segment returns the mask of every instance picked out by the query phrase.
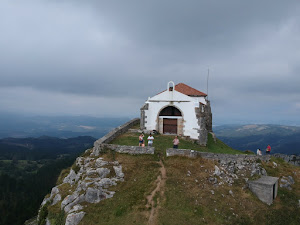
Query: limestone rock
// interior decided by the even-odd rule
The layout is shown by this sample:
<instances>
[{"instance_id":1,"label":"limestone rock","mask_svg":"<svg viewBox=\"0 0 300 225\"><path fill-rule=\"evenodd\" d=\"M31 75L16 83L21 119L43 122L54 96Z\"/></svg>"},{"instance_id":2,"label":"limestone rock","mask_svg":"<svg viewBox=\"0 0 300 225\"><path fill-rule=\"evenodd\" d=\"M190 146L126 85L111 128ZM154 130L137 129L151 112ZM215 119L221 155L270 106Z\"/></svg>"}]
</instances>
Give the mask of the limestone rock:
<instances>
[{"instance_id":1,"label":"limestone rock","mask_svg":"<svg viewBox=\"0 0 300 225\"><path fill-rule=\"evenodd\" d=\"M85 201L85 199L84 194L81 194L78 198L74 199L74 201L65 206L64 210L67 214L73 207L74 206L80 203Z\"/></svg>"},{"instance_id":2,"label":"limestone rock","mask_svg":"<svg viewBox=\"0 0 300 225\"><path fill-rule=\"evenodd\" d=\"M60 192L59 191L59 190L57 186L56 186L52 188L50 196L51 199Z\"/></svg>"},{"instance_id":3,"label":"limestone rock","mask_svg":"<svg viewBox=\"0 0 300 225\"><path fill-rule=\"evenodd\" d=\"M63 183L70 183L71 185L78 181L79 177L78 175L77 177L77 175L73 169L71 169L69 174L68 176L64 178Z\"/></svg>"},{"instance_id":4,"label":"limestone rock","mask_svg":"<svg viewBox=\"0 0 300 225\"><path fill-rule=\"evenodd\" d=\"M45 197L42 203L41 202L41 207L40 208L44 206L49 200L50 202L50 197L46 198Z\"/></svg>"},{"instance_id":5,"label":"limestone rock","mask_svg":"<svg viewBox=\"0 0 300 225\"><path fill-rule=\"evenodd\" d=\"M98 174L100 178L105 178L110 172L111 171L107 168L97 168L96 171Z\"/></svg>"},{"instance_id":6,"label":"limestone rock","mask_svg":"<svg viewBox=\"0 0 300 225\"><path fill-rule=\"evenodd\" d=\"M79 204L76 205L72 206L74 207L68 212L71 213L76 212L82 210L83 208L84 207Z\"/></svg>"},{"instance_id":7,"label":"limestone rock","mask_svg":"<svg viewBox=\"0 0 300 225\"><path fill-rule=\"evenodd\" d=\"M56 204L60 201L61 201L61 196L62 195L58 194L53 198L53 201L51 205L55 205Z\"/></svg>"},{"instance_id":8,"label":"limestone rock","mask_svg":"<svg viewBox=\"0 0 300 225\"><path fill-rule=\"evenodd\" d=\"M118 166L113 166L114 169L117 177L124 178L124 173L122 171L122 166L120 165Z\"/></svg>"},{"instance_id":9,"label":"limestone rock","mask_svg":"<svg viewBox=\"0 0 300 225\"><path fill-rule=\"evenodd\" d=\"M288 190L292 190L292 189L291 185L295 183L293 178L291 177L293 176L289 176L287 177L283 176L280 180L280 187L287 188Z\"/></svg>"},{"instance_id":10,"label":"limestone rock","mask_svg":"<svg viewBox=\"0 0 300 225\"><path fill-rule=\"evenodd\" d=\"M215 165L215 170L214 174L218 176L222 175L221 174L221 172L218 166Z\"/></svg>"},{"instance_id":11,"label":"limestone rock","mask_svg":"<svg viewBox=\"0 0 300 225\"><path fill-rule=\"evenodd\" d=\"M91 168L86 171L87 176L90 176L98 173L97 172L95 169L91 169Z\"/></svg>"},{"instance_id":12,"label":"limestone rock","mask_svg":"<svg viewBox=\"0 0 300 225\"><path fill-rule=\"evenodd\" d=\"M113 180L108 178L104 178L102 179L98 182L97 183L98 186L101 187L108 188L110 186L116 185L116 182Z\"/></svg>"},{"instance_id":13,"label":"limestone rock","mask_svg":"<svg viewBox=\"0 0 300 225\"><path fill-rule=\"evenodd\" d=\"M97 189L91 188L89 187L86 192L85 197L85 201L91 203L97 203L101 201L103 199L105 199L105 195L103 194L101 189Z\"/></svg>"},{"instance_id":14,"label":"limestone rock","mask_svg":"<svg viewBox=\"0 0 300 225\"><path fill-rule=\"evenodd\" d=\"M98 167L102 167L109 164L108 163L108 162L103 160L103 158L98 158L95 163L95 166Z\"/></svg>"},{"instance_id":15,"label":"limestone rock","mask_svg":"<svg viewBox=\"0 0 300 225\"><path fill-rule=\"evenodd\" d=\"M51 225L51 224L48 218L46 218L46 225Z\"/></svg>"},{"instance_id":16,"label":"limestone rock","mask_svg":"<svg viewBox=\"0 0 300 225\"><path fill-rule=\"evenodd\" d=\"M65 206L69 204L74 201L74 200L78 198L79 195L78 192L75 191L72 195L69 195L65 197L61 204L61 209L65 208Z\"/></svg>"},{"instance_id":17,"label":"limestone rock","mask_svg":"<svg viewBox=\"0 0 300 225\"><path fill-rule=\"evenodd\" d=\"M295 182L292 176L288 176L288 180L290 184L294 184Z\"/></svg>"},{"instance_id":18,"label":"limestone rock","mask_svg":"<svg viewBox=\"0 0 300 225\"><path fill-rule=\"evenodd\" d=\"M80 220L81 221L85 214L85 212L81 212L77 213L71 213L67 215L69 216L67 216L65 225L75 225L79 224Z\"/></svg>"}]
</instances>

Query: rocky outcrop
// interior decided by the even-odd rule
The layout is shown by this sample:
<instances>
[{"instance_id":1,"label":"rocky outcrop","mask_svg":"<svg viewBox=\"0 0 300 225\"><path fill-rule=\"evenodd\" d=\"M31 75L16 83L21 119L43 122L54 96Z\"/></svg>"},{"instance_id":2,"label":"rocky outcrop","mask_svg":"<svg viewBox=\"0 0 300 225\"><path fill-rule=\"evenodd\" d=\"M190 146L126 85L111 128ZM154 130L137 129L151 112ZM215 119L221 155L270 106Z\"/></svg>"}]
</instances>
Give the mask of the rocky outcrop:
<instances>
[{"instance_id":1,"label":"rocky outcrop","mask_svg":"<svg viewBox=\"0 0 300 225\"><path fill-rule=\"evenodd\" d=\"M258 163L255 158L251 158L246 160L238 159L232 160L231 158L227 158L227 159L220 160L219 165L220 166L216 165L214 167L214 171L211 173L209 179L208 177L209 182L213 184L214 186L218 186L226 184L230 186L239 178L244 178L247 182L248 178L246 177L251 177L255 175L261 175L266 176L267 174L266 169L262 168L261 163Z\"/></svg>"},{"instance_id":2,"label":"rocky outcrop","mask_svg":"<svg viewBox=\"0 0 300 225\"><path fill-rule=\"evenodd\" d=\"M69 216L67 216L65 225L73 225L77 224L81 221L85 214L84 212L80 212L78 213L71 213L67 215Z\"/></svg>"},{"instance_id":3,"label":"rocky outcrop","mask_svg":"<svg viewBox=\"0 0 300 225\"><path fill-rule=\"evenodd\" d=\"M288 155L277 153L275 154L272 155L272 156L283 159L284 161L288 163L296 166L300 166L300 156L294 155Z\"/></svg>"},{"instance_id":4,"label":"rocky outcrop","mask_svg":"<svg viewBox=\"0 0 300 225\"><path fill-rule=\"evenodd\" d=\"M292 186L295 182L292 176L286 176L288 177L283 176L282 178L281 176L280 183L280 187L285 188L289 189L287 190L292 190Z\"/></svg>"},{"instance_id":5,"label":"rocky outcrop","mask_svg":"<svg viewBox=\"0 0 300 225\"><path fill-rule=\"evenodd\" d=\"M118 161L106 161L102 158L96 158L88 156L89 157L78 157L75 164L77 168L78 172L76 172L71 168L69 173L63 180L62 184L52 188L50 196L51 197L45 198L41 206L42 207L47 203L58 207L66 213L66 225L77 225L85 215L84 208L81 204L85 202L93 204L112 197L115 193L114 191L110 191L109 187L117 185L118 182L123 182L125 176L122 170L122 165L120 165ZM66 191L66 186L68 190L68 195L62 194ZM46 220L50 225L50 220L46 219Z\"/></svg>"}]
</instances>

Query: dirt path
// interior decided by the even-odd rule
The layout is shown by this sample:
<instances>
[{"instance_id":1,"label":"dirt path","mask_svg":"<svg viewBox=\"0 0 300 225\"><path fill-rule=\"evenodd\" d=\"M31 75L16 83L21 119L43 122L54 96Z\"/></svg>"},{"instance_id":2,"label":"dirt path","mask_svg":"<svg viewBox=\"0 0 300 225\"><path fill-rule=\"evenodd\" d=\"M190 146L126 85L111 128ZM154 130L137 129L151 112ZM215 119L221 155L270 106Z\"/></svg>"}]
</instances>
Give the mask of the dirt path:
<instances>
[{"instance_id":1,"label":"dirt path","mask_svg":"<svg viewBox=\"0 0 300 225\"><path fill-rule=\"evenodd\" d=\"M160 171L160 175L157 177L156 182L156 187L147 198L147 203L146 207L149 208L151 207L150 215L149 216L148 223L149 225L153 225L157 224L157 218L160 206L161 199L162 200L164 197L164 191L165 183L167 178L166 174L166 170L162 161L160 160L159 164L161 165ZM158 193L159 196L156 203L156 205L154 198Z\"/></svg>"}]
</instances>

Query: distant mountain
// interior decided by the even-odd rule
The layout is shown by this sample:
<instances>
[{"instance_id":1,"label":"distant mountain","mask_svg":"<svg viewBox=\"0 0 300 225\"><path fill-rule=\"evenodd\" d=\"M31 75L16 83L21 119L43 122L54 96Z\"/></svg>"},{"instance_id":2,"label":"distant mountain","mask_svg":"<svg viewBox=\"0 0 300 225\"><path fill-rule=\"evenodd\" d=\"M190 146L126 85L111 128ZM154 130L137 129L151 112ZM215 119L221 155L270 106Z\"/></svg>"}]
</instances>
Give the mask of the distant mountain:
<instances>
[{"instance_id":1,"label":"distant mountain","mask_svg":"<svg viewBox=\"0 0 300 225\"><path fill-rule=\"evenodd\" d=\"M98 139L104 135L112 129L124 123L130 119L128 118L101 118L85 116L28 116L13 114L8 114L0 113L0 138L13 137L17 138L34 137L38 137L44 135L62 138L67 138L81 136L90 136L94 137Z\"/></svg>"},{"instance_id":2,"label":"distant mountain","mask_svg":"<svg viewBox=\"0 0 300 225\"><path fill-rule=\"evenodd\" d=\"M268 144L270 144L272 148L271 153L296 154L300 154L300 127L294 126L277 125L261 124L253 124L249 125L223 125L214 127L214 132L216 133L217 137L230 146L236 149L243 150L250 150L255 152L257 148L259 148L264 151Z\"/></svg>"}]
</instances>

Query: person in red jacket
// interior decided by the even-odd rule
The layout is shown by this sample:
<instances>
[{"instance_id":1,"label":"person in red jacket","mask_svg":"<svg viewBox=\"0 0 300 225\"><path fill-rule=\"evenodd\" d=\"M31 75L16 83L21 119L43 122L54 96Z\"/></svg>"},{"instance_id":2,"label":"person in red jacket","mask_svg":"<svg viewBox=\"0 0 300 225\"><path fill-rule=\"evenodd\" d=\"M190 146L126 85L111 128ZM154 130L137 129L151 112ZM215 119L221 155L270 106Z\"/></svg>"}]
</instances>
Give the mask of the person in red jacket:
<instances>
[{"instance_id":1,"label":"person in red jacket","mask_svg":"<svg viewBox=\"0 0 300 225\"><path fill-rule=\"evenodd\" d=\"M271 150L271 146L269 145L268 145L266 150L266 154L270 154Z\"/></svg>"}]
</instances>

